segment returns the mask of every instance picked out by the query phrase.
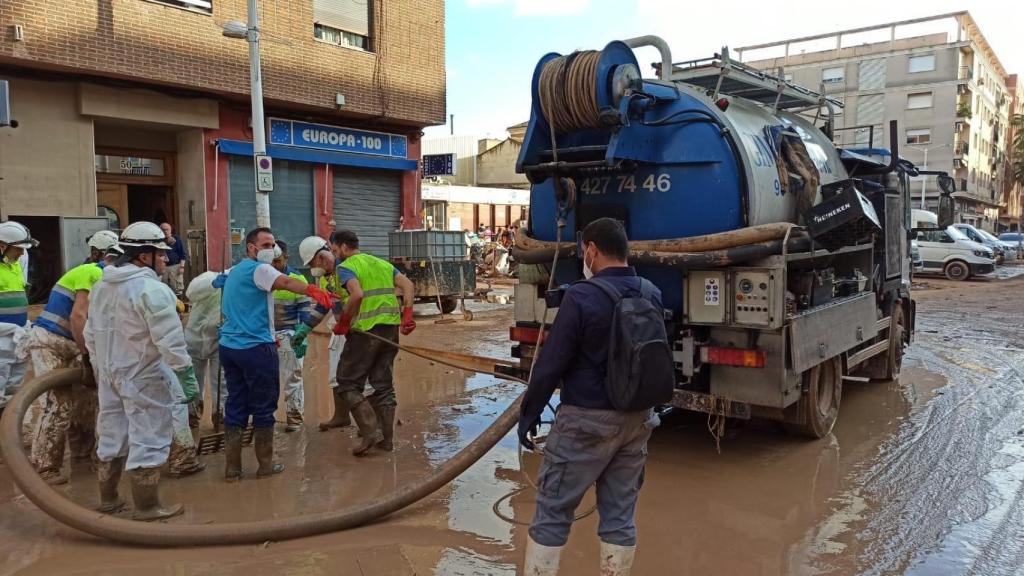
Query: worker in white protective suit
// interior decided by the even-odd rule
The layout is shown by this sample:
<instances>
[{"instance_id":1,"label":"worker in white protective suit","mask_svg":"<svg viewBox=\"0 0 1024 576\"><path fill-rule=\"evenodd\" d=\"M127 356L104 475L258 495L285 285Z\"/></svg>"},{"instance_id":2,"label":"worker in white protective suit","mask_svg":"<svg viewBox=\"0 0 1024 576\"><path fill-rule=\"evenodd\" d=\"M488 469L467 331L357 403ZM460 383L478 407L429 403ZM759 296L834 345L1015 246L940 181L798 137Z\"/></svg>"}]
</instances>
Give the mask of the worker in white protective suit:
<instances>
[{"instance_id":1,"label":"worker in white protective suit","mask_svg":"<svg viewBox=\"0 0 1024 576\"><path fill-rule=\"evenodd\" d=\"M175 401L176 384L180 383L183 393L180 402L192 402L198 391L194 370L188 354L174 294L159 278L166 263L163 231L152 222L137 222L124 229L119 243L126 252L115 264L104 269L103 278L92 290L85 339L96 374L99 398L97 468L102 512L116 510L121 506L117 489L123 467L130 475L135 519L148 521L167 518L183 513L182 505L162 506L158 493L160 469L168 460L173 435L172 408Z\"/></svg>"},{"instance_id":2,"label":"worker in white protective suit","mask_svg":"<svg viewBox=\"0 0 1024 576\"><path fill-rule=\"evenodd\" d=\"M206 389L210 389L210 399L215 405L219 404L219 408L214 410L213 421L216 426L222 422L227 393L225 381L221 372L219 357L219 331L221 323L221 290L212 284L219 274L210 270L195 277L189 284L186 290L186 294L191 306L184 334L189 355L195 368L199 391L197 398L189 407L192 427L197 427L205 406L204 398Z\"/></svg>"},{"instance_id":3,"label":"worker in white protective suit","mask_svg":"<svg viewBox=\"0 0 1024 576\"><path fill-rule=\"evenodd\" d=\"M28 319L28 302L26 288L26 276L20 261L28 249L38 246L38 242L32 238L28 228L14 221L0 223L0 413L21 385L27 365L26 357L17 353L18 346L27 333Z\"/></svg>"}]
</instances>

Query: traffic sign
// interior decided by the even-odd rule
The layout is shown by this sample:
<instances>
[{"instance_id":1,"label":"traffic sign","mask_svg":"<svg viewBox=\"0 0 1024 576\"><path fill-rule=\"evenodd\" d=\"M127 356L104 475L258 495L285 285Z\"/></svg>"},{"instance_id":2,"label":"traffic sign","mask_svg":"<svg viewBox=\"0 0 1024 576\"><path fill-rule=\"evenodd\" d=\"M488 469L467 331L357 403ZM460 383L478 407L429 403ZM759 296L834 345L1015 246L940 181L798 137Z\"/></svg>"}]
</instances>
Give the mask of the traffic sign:
<instances>
[{"instance_id":1,"label":"traffic sign","mask_svg":"<svg viewBox=\"0 0 1024 576\"><path fill-rule=\"evenodd\" d=\"M255 155L256 179L257 191L262 192L273 192L272 158L267 155L260 155Z\"/></svg>"}]
</instances>

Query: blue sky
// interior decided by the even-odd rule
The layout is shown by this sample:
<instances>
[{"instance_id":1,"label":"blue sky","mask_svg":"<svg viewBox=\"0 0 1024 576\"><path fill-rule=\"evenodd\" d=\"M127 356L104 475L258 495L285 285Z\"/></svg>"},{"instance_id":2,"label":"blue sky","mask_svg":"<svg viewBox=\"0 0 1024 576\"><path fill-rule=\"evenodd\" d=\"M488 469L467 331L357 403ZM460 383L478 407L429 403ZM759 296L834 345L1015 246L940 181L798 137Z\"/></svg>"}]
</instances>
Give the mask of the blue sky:
<instances>
[{"instance_id":1,"label":"blue sky","mask_svg":"<svg viewBox=\"0 0 1024 576\"><path fill-rule=\"evenodd\" d=\"M796 0L765 2L742 0L699 2L678 0L450 0L446 2L446 44L448 113L455 115L455 134L504 136L504 127L529 119L530 83L537 60L548 52L568 53L576 49L599 49L612 40L650 34L660 35L670 44L674 61L710 56L724 45L735 47L969 9L1008 72L1024 73L1024 43L1020 39L1020 23L1024 21L1024 2L1013 0L858 0L856 10L849 3ZM643 49L637 57L643 68L658 58L653 49ZM447 135L449 126L427 128L427 136Z\"/></svg>"}]
</instances>

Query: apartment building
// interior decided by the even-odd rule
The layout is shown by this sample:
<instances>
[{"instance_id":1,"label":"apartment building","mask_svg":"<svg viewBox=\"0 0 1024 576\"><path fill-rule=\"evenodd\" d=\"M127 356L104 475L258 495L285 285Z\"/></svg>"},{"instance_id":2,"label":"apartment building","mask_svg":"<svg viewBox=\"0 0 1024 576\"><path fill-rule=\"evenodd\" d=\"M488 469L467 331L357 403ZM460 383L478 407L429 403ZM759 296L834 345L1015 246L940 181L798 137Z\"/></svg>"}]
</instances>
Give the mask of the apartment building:
<instances>
[{"instance_id":1,"label":"apartment building","mask_svg":"<svg viewBox=\"0 0 1024 576\"><path fill-rule=\"evenodd\" d=\"M1010 125L1006 138L1008 152L1004 162L1004 174L1003 193L999 222L1000 230L1008 230L1019 231L1024 229L1024 184L1013 180L1013 163L1022 161L1021 157L1013 153L1012 146L1018 132L1024 129L1024 125L1015 126L1013 122L1014 118L1021 118L1024 122L1024 89L1017 74L1013 74L1008 77L1007 82L1010 103L1009 110Z\"/></svg>"},{"instance_id":2,"label":"apartment building","mask_svg":"<svg viewBox=\"0 0 1024 576\"><path fill-rule=\"evenodd\" d=\"M777 73L798 84L821 90L845 103L836 118L836 144L845 147L888 147L888 121L898 120L901 156L927 169L945 171L957 178L957 219L991 230L996 230L1006 177L1005 164L1010 101L1006 71L970 14L966 11L742 47L735 51L747 65ZM937 207L939 190L933 177L922 177L910 182L916 205L933 211Z\"/></svg>"},{"instance_id":3,"label":"apartment building","mask_svg":"<svg viewBox=\"0 0 1024 576\"><path fill-rule=\"evenodd\" d=\"M167 220L189 242L192 272L222 268L242 256L244 232L255 226L255 184L249 92L250 75L247 42L224 36L224 23L247 20L247 0L34 0L0 2L0 78L9 84L11 112L19 127L0 128L0 216L24 221L42 241L38 268L52 261L54 270L34 270L39 282L51 285L69 246L84 242L81 222L103 216L102 225L117 229L137 220ZM421 213L418 170L421 130L445 120L444 9L442 0L260 0L261 56L268 150L273 162L272 225L278 236L293 244L307 235L344 227L357 230L369 252L387 254L387 233L400 224L418 226Z\"/></svg>"}]
</instances>

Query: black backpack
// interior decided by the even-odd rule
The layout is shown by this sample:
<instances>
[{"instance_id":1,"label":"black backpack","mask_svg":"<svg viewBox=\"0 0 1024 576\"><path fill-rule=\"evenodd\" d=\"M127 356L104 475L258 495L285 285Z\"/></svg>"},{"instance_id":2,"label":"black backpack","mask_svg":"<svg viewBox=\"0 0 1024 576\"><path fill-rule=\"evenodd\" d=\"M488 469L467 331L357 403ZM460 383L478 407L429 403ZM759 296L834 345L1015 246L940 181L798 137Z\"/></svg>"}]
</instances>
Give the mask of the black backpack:
<instances>
[{"instance_id":1,"label":"black backpack","mask_svg":"<svg viewBox=\"0 0 1024 576\"><path fill-rule=\"evenodd\" d=\"M619 411L634 411L645 410L671 401L675 385L675 370L672 353L666 333L663 309L651 301L653 285L646 279L640 278L640 296L624 297L613 285L602 279L592 278L587 281L598 287L610 297L615 304L611 325L605 384L605 391L614 408Z\"/></svg>"}]
</instances>

